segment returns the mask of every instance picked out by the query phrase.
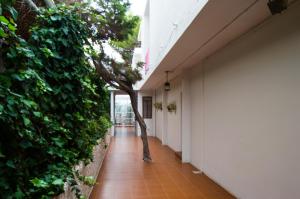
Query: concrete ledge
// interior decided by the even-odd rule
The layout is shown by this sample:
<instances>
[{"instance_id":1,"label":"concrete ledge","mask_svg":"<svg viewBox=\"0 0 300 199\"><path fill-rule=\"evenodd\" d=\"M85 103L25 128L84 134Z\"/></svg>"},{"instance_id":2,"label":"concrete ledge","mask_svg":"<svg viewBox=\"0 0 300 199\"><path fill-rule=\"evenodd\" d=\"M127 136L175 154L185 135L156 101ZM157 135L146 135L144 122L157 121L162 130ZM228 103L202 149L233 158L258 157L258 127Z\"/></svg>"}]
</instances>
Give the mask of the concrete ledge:
<instances>
[{"instance_id":1,"label":"concrete ledge","mask_svg":"<svg viewBox=\"0 0 300 199\"><path fill-rule=\"evenodd\" d=\"M81 164L74 167L78 170L81 175L88 176L94 176L96 181L98 175L108 148L109 143L110 145L111 135L110 130L109 130L104 139L99 141L99 143L95 148L93 154L94 159L92 160L94 161L89 164L90 165L84 166L82 162ZM67 184L65 184L65 192L56 197L52 198L55 199L76 199L76 197L72 191L71 192L71 187ZM79 186L82 192L82 194L88 198L92 191L93 187L88 187L90 186L85 185L78 181Z\"/></svg>"}]
</instances>

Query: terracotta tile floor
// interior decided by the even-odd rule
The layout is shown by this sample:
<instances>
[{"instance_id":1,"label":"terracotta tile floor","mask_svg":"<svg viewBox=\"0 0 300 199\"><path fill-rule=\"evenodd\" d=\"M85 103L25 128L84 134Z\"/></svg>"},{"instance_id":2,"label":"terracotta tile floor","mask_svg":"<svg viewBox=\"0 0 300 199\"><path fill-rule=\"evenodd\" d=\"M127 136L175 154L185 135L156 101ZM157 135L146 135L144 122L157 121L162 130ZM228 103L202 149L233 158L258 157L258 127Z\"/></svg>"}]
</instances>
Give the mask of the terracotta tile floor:
<instances>
[{"instance_id":1,"label":"terracotta tile floor","mask_svg":"<svg viewBox=\"0 0 300 199\"><path fill-rule=\"evenodd\" d=\"M141 156L142 146L140 139L134 135L133 128L126 128L118 127L116 130L116 135L112 140L111 144L98 177L97 182L89 199L224 199L235 198L204 175L196 175L191 172L196 169L189 164L182 164L180 161L169 148L161 145L160 141L155 138L149 138L149 143L153 161L152 163L144 163Z\"/></svg>"}]
</instances>

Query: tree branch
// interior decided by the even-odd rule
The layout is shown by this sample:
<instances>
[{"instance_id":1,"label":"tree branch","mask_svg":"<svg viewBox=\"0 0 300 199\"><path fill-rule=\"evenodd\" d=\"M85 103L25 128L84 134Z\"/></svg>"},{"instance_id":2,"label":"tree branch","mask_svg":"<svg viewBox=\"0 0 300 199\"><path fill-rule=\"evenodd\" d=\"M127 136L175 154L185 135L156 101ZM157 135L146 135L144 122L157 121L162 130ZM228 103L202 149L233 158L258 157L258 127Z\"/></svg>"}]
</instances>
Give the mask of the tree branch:
<instances>
[{"instance_id":1,"label":"tree branch","mask_svg":"<svg viewBox=\"0 0 300 199\"><path fill-rule=\"evenodd\" d=\"M39 9L36 5L32 0L24 0L27 5L36 12L40 11L39 10Z\"/></svg>"},{"instance_id":2,"label":"tree branch","mask_svg":"<svg viewBox=\"0 0 300 199\"><path fill-rule=\"evenodd\" d=\"M97 73L108 83L112 86L118 89L126 91L130 91L130 87L129 87L124 83L120 80L114 76L105 68L101 62L96 62L93 57L92 60L94 65L95 65ZM117 85L112 82L115 82L119 85Z\"/></svg>"},{"instance_id":3,"label":"tree branch","mask_svg":"<svg viewBox=\"0 0 300 199\"><path fill-rule=\"evenodd\" d=\"M54 1L52 0L44 0L44 2L46 5L46 7L50 8L54 8L56 6Z\"/></svg>"}]
</instances>

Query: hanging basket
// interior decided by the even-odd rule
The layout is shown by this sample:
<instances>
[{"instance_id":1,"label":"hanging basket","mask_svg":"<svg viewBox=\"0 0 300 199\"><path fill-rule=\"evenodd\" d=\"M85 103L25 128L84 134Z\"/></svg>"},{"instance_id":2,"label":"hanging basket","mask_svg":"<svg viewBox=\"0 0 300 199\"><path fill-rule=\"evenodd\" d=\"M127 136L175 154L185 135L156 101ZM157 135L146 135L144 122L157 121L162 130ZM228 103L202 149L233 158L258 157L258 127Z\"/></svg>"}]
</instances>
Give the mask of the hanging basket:
<instances>
[{"instance_id":1,"label":"hanging basket","mask_svg":"<svg viewBox=\"0 0 300 199\"><path fill-rule=\"evenodd\" d=\"M168 112L172 113L172 112L176 113L176 111L177 107L175 102L171 103L167 106Z\"/></svg>"},{"instance_id":2,"label":"hanging basket","mask_svg":"<svg viewBox=\"0 0 300 199\"><path fill-rule=\"evenodd\" d=\"M160 110L160 112L163 108L162 107L162 103L161 102L158 102L154 103L154 106L156 110Z\"/></svg>"}]
</instances>

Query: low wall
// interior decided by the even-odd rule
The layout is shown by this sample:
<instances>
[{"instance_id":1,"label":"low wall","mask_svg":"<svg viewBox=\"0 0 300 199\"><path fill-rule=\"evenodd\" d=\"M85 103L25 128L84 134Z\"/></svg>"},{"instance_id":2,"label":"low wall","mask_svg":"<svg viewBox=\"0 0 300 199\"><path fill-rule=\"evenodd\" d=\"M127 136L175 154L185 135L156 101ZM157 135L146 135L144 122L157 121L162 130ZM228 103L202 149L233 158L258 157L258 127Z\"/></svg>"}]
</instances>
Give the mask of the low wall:
<instances>
[{"instance_id":1,"label":"low wall","mask_svg":"<svg viewBox=\"0 0 300 199\"><path fill-rule=\"evenodd\" d=\"M106 153L106 151L110 142L111 136L110 129L109 131L105 137L105 139L101 140L97 146L95 148L93 154L94 158L93 161L89 165L85 166L82 164L76 166L76 169L79 170L81 175L88 176L94 176L95 178L96 179L100 170L103 161ZM52 199L76 199L76 197L72 191L70 186L66 184L65 188L65 192L54 198ZM93 188L83 184L80 182L78 182L80 188L82 192L82 194L88 198Z\"/></svg>"}]
</instances>

